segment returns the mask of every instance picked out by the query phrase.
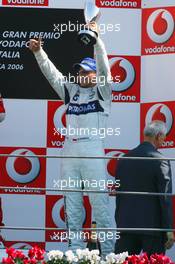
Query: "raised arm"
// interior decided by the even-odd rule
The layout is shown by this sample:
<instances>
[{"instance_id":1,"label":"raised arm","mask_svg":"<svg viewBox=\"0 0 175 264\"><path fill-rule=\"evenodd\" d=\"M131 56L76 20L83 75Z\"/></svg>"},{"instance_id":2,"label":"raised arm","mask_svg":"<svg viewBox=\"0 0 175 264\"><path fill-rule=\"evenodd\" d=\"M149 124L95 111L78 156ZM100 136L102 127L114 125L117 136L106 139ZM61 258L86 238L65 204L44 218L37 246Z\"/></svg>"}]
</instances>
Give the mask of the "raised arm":
<instances>
[{"instance_id":1,"label":"raised arm","mask_svg":"<svg viewBox=\"0 0 175 264\"><path fill-rule=\"evenodd\" d=\"M66 101L66 97L68 93L69 95L68 89L69 91L69 86L68 82L67 84L63 75L55 66L49 59L47 55L41 46L41 41L40 39L38 40L31 39L29 44L29 48L33 53L35 57L42 72L58 95L59 95L62 100Z\"/></svg>"},{"instance_id":2,"label":"raised arm","mask_svg":"<svg viewBox=\"0 0 175 264\"><path fill-rule=\"evenodd\" d=\"M111 75L109 63L105 46L102 40L98 36L97 42L94 46L94 55L96 60L97 68L97 80L99 85L99 89L104 99L110 99L111 97ZM94 24L94 31L95 29L98 31L96 28L97 26L98 25Z\"/></svg>"}]
</instances>

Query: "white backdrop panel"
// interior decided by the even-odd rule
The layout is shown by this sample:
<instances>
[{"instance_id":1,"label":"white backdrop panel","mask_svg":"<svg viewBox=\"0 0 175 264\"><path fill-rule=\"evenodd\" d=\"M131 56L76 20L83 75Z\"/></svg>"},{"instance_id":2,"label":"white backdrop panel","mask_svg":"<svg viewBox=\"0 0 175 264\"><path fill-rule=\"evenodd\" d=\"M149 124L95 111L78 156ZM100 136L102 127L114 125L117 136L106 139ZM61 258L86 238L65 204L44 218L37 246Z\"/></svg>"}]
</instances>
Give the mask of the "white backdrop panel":
<instances>
[{"instance_id":1,"label":"white backdrop panel","mask_svg":"<svg viewBox=\"0 0 175 264\"><path fill-rule=\"evenodd\" d=\"M141 51L141 45L140 41L141 35L141 10L137 9L138 10L127 9L103 8L105 9L101 9L101 16L98 22L98 24L106 24L106 28L108 24L116 25L114 24L120 24L120 31L112 31L106 30L106 34L101 34L101 37L104 41L107 51L109 55L140 55Z\"/></svg>"},{"instance_id":2,"label":"white backdrop panel","mask_svg":"<svg viewBox=\"0 0 175 264\"><path fill-rule=\"evenodd\" d=\"M107 127L115 129L116 128L120 128L120 135L118 136L115 135L111 136L107 136L105 140L105 147L106 149L110 148L115 149L129 149L135 147L140 141L140 104L138 103L134 103L130 104L126 103L112 103L111 111L109 121L108 119Z\"/></svg>"},{"instance_id":3,"label":"white backdrop panel","mask_svg":"<svg viewBox=\"0 0 175 264\"><path fill-rule=\"evenodd\" d=\"M17 146L34 147L46 147L46 141L47 111L47 101L41 100L27 100L9 99L4 100L6 112L6 117L4 121L0 125L0 146L12 146L19 147Z\"/></svg>"},{"instance_id":4,"label":"white backdrop panel","mask_svg":"<svg viewBox=\"0 0 175 264\"><path fill-rule=\"evenodd\" d=\"M142 0L142 8L157 7L173 6L175 5L175 1L173 0Z\"/></svg>"},{"instance_id":5,"label":"white backdrop panel","mask_svg":"<svg viewBox=\"0 0 175 264\"><path fill-rule=\"evenodd\" d=\"M49 7L54 8L66 8L70 9L68 8L75 9L83 9L84 7L84 2L86 1L82 0L58 0L60 1L56 0L49 0Z\"/></svg>"},{"instance_id":6,"label":"white backdrop panel","mask_svg":"<svg viewBox=\"0 0 175 264\"><path fill-rule=\"evenodd\" d=\"M46 168L46 188L54 188L58 189L59 188L60 180L61 170L60 166L61 162L61 159L57 158L49 158L47 159ZM47 148L47 155L53 155L57 156L62 154L61 153L62 149L56 148ZM55 194L61 195L61 193L59 192L51 192L47 191L46 194L48 194L57 195Z\"/></svg>"},{"instance_id":7,"label":"white backdrop panel","mask_svg":"<svg viewBox=\"0 0 175 264\"><path fill-rule=\"evenodd\" d=\"M141 61L141 72L142 70L141 79L141 102L151 102L170 101L174 100L173 93L175 96L175 90L174 86L175 82L175 54L168 54L164 55L158 55L146 56L142 56Z\"/></svg>"},{"instance_id":8,"label":"white backdrop panel","mask_svg":"<svg viewBox=\"0 0 175 264\"><path fill-rule=\"evenodd\" d=\"M3 221L6 226L25 227L45 227L45 195L19 195L13 194L15 195L2 194L3 217ZM5 240L10 241L45 241L45 231L32 231L28 230L24 231L14 230L2 230L2 235L4 235Z\"/></svg>"}]
</instances>

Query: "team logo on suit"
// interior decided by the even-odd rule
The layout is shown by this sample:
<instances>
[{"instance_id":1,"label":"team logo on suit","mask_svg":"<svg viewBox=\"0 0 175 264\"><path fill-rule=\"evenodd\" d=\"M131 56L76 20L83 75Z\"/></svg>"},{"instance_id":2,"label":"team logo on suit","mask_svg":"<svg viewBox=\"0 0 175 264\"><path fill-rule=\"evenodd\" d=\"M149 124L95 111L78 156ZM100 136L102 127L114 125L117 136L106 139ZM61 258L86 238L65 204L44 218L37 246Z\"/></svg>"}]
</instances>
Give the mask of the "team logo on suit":
<instances>
[{"instance_id":1,"label":"team logo on suit","mask_svg":"<svg viewBox=\"0 0 175 264\"><path fill-rule=\"evenodd\" d=\"M113 80L112 86L112 90L118 92L125 91L131 87L135 79L135 70L131 62L124 58L120 57L116 57L109 59L109 61L112 77L112 82Z\"/></svg>"},{"instance_id":2,"label":"team logo on suit","mask_svg":"<svg viewBox=\"0 0 175 264\"><path fill-rule=\"evenodd\" d=\"M151 123L150 122L155 120L159 120L163 121L166 125L167 129L167 135L170 132L173 124L173 116L171 111L168 106L167 106L164 104L156 104L152 106L147 113L145 121L145 124Z\"/></svg>"},{"instance_id":3,"label":"team logo on suit","mask_svg":"<svg viewBox=\"0 0 175 264\"><path fill-rule=\"evenodd\" d=\"M8 174L11 179L18 183L27 183L31 182L35 179L36 179L40 172L40 162L39 160L33 152L27 149L18 149L9 154L14 155L22 155L22 157L8 157L6 163L6 169ZM27 157L28 155L34 156L36 157Z\"/></svg>"},{"instance_id":4,"label":"team logo on suit","mask_svg":"<svg viewBox=\"0 0 175 264\"><path fill-rule=\"evenodd\" d=\"M170 12L164 9L159 9L155 11L149 16L147 23L147 32L149 37L153 42L158 43L164 43L170 39L174 31L174 20Z\"/></svg>"}]
</instances>

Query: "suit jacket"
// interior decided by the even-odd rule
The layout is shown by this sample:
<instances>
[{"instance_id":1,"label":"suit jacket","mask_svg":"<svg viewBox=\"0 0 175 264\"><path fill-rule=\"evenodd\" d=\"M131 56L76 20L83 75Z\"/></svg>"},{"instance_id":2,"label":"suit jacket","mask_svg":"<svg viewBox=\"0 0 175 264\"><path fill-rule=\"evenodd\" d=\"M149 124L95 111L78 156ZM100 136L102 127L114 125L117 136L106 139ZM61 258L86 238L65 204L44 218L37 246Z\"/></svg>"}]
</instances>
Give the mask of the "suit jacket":
<instances>
[{"instance_id":1,"label":"suit jacket","mask_svg":"<svg viewBox=\"0 0 175 264\"><path fill-rule=\"evenodd\" d=\"M117 227L124 228L172 228L173 215L172 208L172 198L167 196L157 196L123 195L116 195L116 219ZM171 170L169 162L164 160L121 160L118 164L116 175L116 179L120 179L120 191L132 191L170 193L172 192L172 183ZM149 142L144 142L129 152L126 156L135 157L163 157L161 153ZM141 233L152 235L162 235L158 232L142 231Z\"/></svg>"}]
</instances>

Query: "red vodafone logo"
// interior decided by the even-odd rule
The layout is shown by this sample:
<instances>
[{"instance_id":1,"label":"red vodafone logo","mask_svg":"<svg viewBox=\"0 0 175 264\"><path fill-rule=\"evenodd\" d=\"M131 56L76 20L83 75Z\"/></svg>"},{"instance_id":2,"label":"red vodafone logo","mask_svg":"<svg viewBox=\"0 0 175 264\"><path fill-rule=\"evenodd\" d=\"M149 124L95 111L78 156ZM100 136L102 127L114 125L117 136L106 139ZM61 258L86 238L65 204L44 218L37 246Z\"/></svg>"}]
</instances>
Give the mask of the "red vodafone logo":
<instances>
[{"instance_id":1,"label":"red vodafone logo","mask_svg":"<svg viewBox=\"0 0 175 264\"><path fill-rule=\"evenodd\" d=\"M166 105L162 104L154 104L149 110L146 116L145 123L146 124L147 124L155 120L159 120L165 123L165 124L167 128L167 135L170 132L173 124L173 117L170 109Z\"/></svg>"},{"instance_id":2,"label":"red vodafone logo","mask_svg":"<svg viewBox=\"0 0 175 264\"><path fill-rule=\"evenodd\" d=\"M65 217L64 204L64 198L62 198L58 200L54 205L52 209L52 218L54 223L56 227L65 229L66 227ZM86 218L86 212L83 206L83 223L85 222Z\"/></svg>"},{"instance_id":3,"label":"red vodafone logo","mask_svg":"<svg viewBox=\"0 0 175 264\"><path fill-rule=\"evenodd\" d=\"M39 247L44 249L45 247L45 242L32 242L24 241L20 242L14 241L5 241L5 245L7 248L11 248L9 247L22 250L28 250L37 245Z\"/></svg>"},{"instance_id":4,"label":"red vodafone logo","mask_svg":"<svg viewBox=\"0 0 175 264\"><path fill-rule=\"evenodd\" d=\"M170 12L164 9L159 9L155 11L154 11L150 16L147 23L147 32L149 37L153 42L158 43L164 43L168 41L172 35L174 31L174 21L173 17Z\"/></svg>"},{"instance_id":5,"label":"red vodafone logo","mask_svg":"<svg viewBox=\"0 0 175 264\"><path fill-rule=\"evenodd\" d=\"M119 160L115 159L107 159L106 162L106 171L108 178L109 179L114 181L116 175L116 171L118 163ZM109 151L106 155L108 157L112 156L115 157L120 157L124 155L126 153L124 153L120 151L114 150Z\"/></svg>"},{"instance_id":6,"label":"red vodafone logo","mask_svg":"<svg viewBox=\"0 0 175 264\"><path fill-rule=\"evenodd\" d=\"M67 238L65 234L65 229L67 228L66 221L66 215L64 203L64 199L67 199L60 195L50 195L46 196L46 226L48 227L57 228L61 228L61 230L46 230L46 241L58 242L59 241L66 242ZM83 223L83 227L90 227L91 225L91 208L88 197L87 196L83 196L83 206L84 204L83 211L83 217L82 219Z\"/></svg>"},{"instance_id":7,"label":"red vodafone logo","mask_svg":"<svg viewBox=\"0 0 175 264\"><path fill-rule=\"evenodd\" d=\"M119 160L115 158L116 159L112 159L112 158L110 159L106 159L106 168L107 182L107 186L109 190L115 190L119 188L120 186L120 180L116 178L116 173L118 165ZM107 149L109 150L105 150L106 156L107 157L120 157L124 156L127 152L127 150L123 150ZM111 196L113 196L112 192L110 195Z\"/></svg>"},{"instance_id":8,"label":"red vodafone logo","mask_svg":"<svg viewBox=\"0 0 175 264\"><path fill-rule=\"evenodd\" d=\"M174 139L175 131L174 121L175 111L175 103L172 101L168 102L152 103L145 103L141 104L141 125L140 129L141 141L145 140L144 139L144 134L143 132L146 125L151 122L157 120L159 120L165 123L167 129L167 133L166 138L164 142L161 147L162 148L174 148L175 144L175 137Z\"/></svg>"},{"instance_id":9,"label":"red vodafone logo","mask_svg":"<svg viewBox=\"0 0 175 264\"><path fill-rule=\"evenodd\" d=\"M18 183L27 183L31 182L35 179L36 179L40 172L40 161L32 151L25 149L18 149L10 153L12 155L22 155L22 157L8 157L6 163L6 169L8 174L11 179ZM35 158L31 157L25 157L28 155L35 156Z\"/></svg>"},{"instance_id":10,"label":"red vodafone logo","mask_svg":"<svg viewBox=\"0 0 175 264\"><path fill-rule=\"evenodd\" d=\"M109 62L111 74L112 76L112 80L111 84L113 93L112 94L112 101L115 102L140 102L140 85L141 65L141 61L140 56L127 56L121 57L110 55L109 56Z\"/></svg>"},{"instance_id":11,"label":"red vodafone logo","mask_svg":"<svg viewBox=\"0 0 175 264\"><path fill-rule=\"evenodd\" d=\"M141 8L141 0L96 0L96 4L98 7L105 8Z\"/></svg>"},{"instance_id":12,"label":"red vodafone logo","mask_svg":"<svg viewBox=\"0 0 175 264\"><path fill-rule=\"evenodd\" d=\"M48 6L48 0L2 0L2 5L15 6Z\"/></svg>"},{"instance_id":13,"label":"red vodafone logo","mask_svg":"<svg viewBox=\"0 0 175 264\"><path fill-rule=\"evenodd\" d=\"M175 33L175 26L174 22L175 18L174 7L167 7L165 8L151 8L143 9L142 12L142 55L167 54L165 53L175 53L174 41Z\"/></svg>"},{"instance_id":14,"label":"red vodafone logo","mask_svg":"<svg viewBox=\"0 0 175 264\"><path fill-rule=\"evenodd\" d=\"M30 244L26 243L22 242L24 243L20 242L18 243L16 243L12 245L13 248L18 249L25 250L23 249L28 250L32 248L32 246Z\"/></svg>"},{"instance_id":15,"label":"red vodafone logo","mask_svg":"<svg viewBox=\"0 0 175 264\"><path fill-rule=\"evenodd\" d=\"M113 82L112 85L112 90L117 92L124 91L131 87L135 79L135 71L133 66L127 59L120 57L115 57L110 59L109 60L109 61L111 72Z\"/></svg>"},{"instance_id":16,"label":"red vodafone logo","mask_svg":"<svg viewBox=\"0 0 175 264\"><path fill-rule=\"evenodd\" d=\"M65 105L63 105L59 107L56 111L53 118L54 126L56 130L60 135L64 136L64 133L60 133L65 130L63 129L66 129L66 109L67 109Z\"/></svg>"},{"instance_id":17,"label":"red vodafone logo","mask_svg":"<svg viewBox=\"0 0 175 264\"><path fill-rule=\"evenodd\" d=\"M47 132L47 147L49 147L62 148L63 146L66 133L66 107L63 103L62 101L48 101L48 109Z\"/></svg>"}]
</instances>

